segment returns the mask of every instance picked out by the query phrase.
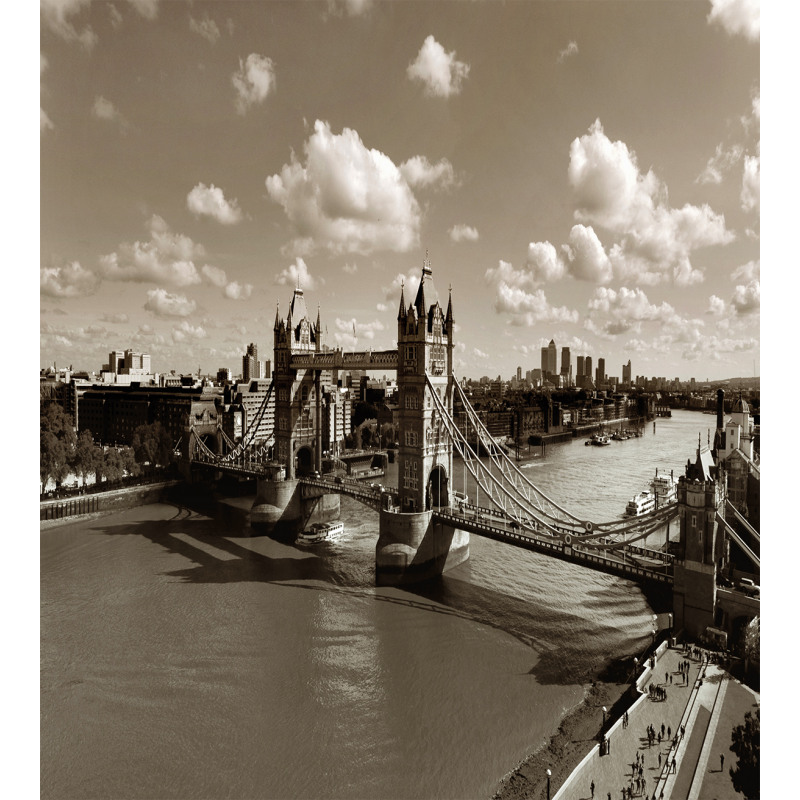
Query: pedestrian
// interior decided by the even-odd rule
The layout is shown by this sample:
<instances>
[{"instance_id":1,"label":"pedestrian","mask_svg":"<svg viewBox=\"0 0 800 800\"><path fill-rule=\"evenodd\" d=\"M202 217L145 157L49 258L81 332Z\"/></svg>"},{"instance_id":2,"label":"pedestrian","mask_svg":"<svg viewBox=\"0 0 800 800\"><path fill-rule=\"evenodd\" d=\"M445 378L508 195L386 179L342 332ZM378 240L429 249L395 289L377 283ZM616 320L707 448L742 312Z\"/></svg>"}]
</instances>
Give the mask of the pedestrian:
<instances>
[{"instance_id":1,"label":"pedestrian","mask_svg":"<svg viewBox=\"0 0 800 800\"><path fill-rule=\"evenodd\" d=\"M662 768L661 767L661 754L659 750L658 757L658 769Z\"/></svg>"},{"instance_id":2,"label":"pedestrian","mask_svg":"<svg viewBox=\"0 0 800 800\"><path fill-rule=\"evenodd\" d=\"M673 756L671 767L671 770L673 774L676 773L676 760Z\"/></svg>"},{"instance_id":3,"label":"pedestrian","mask_svg":"<svg viewBox=\"0 0 800 800\"><path fill-rule=\"evenodd\" d=\"M723 770L724 764L724 754L720 754L720 772L724 771Z\"/></svg>"},{"instance_id":4,"label":"pedestrian","mask_svg":"<svg viewBox=\"0 0 800 800\"><path fill-rule=\"evenodd\" d=\"M590 785L591 797L593 798L594 796L595 784L593 780L592 780Z\"/></svg>"},{"instance_id":5,"label":"pedestrian","mask_svg":"<svg viewBox=\"0 0 800 800\"><path fill-rule=\"evenodd\" d=\"M669 725L667 728L667 737L672 739L671 728Z\"/></svg>"}]
</instances>

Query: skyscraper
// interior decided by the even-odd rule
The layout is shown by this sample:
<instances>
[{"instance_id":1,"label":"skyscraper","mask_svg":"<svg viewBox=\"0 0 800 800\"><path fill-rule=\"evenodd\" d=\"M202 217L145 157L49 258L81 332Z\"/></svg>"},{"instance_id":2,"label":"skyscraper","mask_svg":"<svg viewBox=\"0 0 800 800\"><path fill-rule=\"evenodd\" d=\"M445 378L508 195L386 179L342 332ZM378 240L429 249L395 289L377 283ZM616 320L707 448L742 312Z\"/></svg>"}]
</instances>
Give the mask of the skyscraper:
<instances>
[{"instance_id":1,"label":"skyscraper","mask_svg":"<svg viewBox=\"0 0 800 800\"><path fill-rule=\"evenodd\" d=\"M242 359L242 373L243 381L249 381L261 378L261 366L258 360L257 346L251 342L247 347L246 352Z\"/></svg>"},{"instance_id":2,"label":"skyscraper","mask_svg":"<svg viewBox=\"0 0 800 800\"><path fill-rule=\"evenodd\" d=\"M547 348L547 371L552 374L557 374L558 370L557 361L557 349L554 340L551 340Z\"/></svg>"},{"instance_id":3,"label":"skyscraper","mask_svg":"<svg viewBox=\"0 0 800 800\"><path fill-rule=\"evenodd\" d=\"M545 377L548 370L548 347L541 347L541 370L543 378Z\"/></svg>"},{"instance_id":4,"label":"skyscraper","mask_svg":"<svg viewBox=\"0 0 800 800\"><path fill-rule=\"evenodd\" d=\"M592 376L592 356L586 356L584 362L584 374L591 382Z\"/></svg>"},{"instance_id":5,"label":"skyscraper","mask_svg":"<svg viewBox=\"0 0 800 800\"><path fill-rule=\"evenodd\" d=\"M576 375L576 379L581 377L585 374L584 363L584 356L577 356Z\"/></svg>"},{"instance_id":6,"label":"skyscraper","mask_svg":"<svg viewBox=\"0 0 800 800\"><path fill-rule=\"evenodd\" d=\"M562 377L562 385L572 385L571 376L572 372L571 367L570 347L562 347L561 352L561 368L560 372Z\"/></svg>"},{"instance_id":7,"label":"skyscraper","mask_svg":"<svg viewBox=\"0 0 800 800\"><path fill-rule=\"evenodd\" d=\"M623 384L631 384L631 377L632 367L631 362L632 361L628 360L627 365L622 365L622 380Z\"/></svg>"},{"instance_id":8,"label":"skyscraper","mask_svg":"<svg viewBox=\"0 0 800 800\"><path fill-rule=\"evenodd\" d=\"M605 371L605 358L599 358L598 363L596 375L596 385L605 384L606 380Z\"/></svg>"}]
</instances>

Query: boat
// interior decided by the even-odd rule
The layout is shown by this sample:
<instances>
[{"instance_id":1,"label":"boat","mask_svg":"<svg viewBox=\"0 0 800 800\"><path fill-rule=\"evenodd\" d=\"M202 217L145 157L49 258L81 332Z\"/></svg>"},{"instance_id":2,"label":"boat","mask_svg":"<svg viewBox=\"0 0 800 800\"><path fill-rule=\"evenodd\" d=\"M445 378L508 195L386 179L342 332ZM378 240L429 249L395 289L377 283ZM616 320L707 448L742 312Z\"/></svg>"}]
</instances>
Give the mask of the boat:
<instances>
[{"instance_id":1,"label":"boat","mask_svg":"<svg viewBox=\"0 0 800 800\"><path fill-rule=\"evenodd\" d=\"M307 529L299 533L296 540L296 544L301 545L310 545L326 541L331 541L337 539L343 533L344 527L343 522L337 521L335 522L317 523L313 524Z\"/></svg>"},{"instance_id":2,"label":"boat","mask_svg":"<svg viewBox=\"0 0 800 800\"><path fill-rule=\"evenodd\" d=\"M655 509L655 494L650 490L644 490L633 497L628 503L626 507L626 516L638 516L646 514Z\"/></svg>"},{"instance_id":3,"label":"boat","mask_svg":"<svg viewBox=\"0 0 800 800\"><path fill-rule=\"evenodd\" d=\"M626 441L629 437L625 432L621 430L617 430L612 434L611 439L617 441Z\"/></svg>"},{"instance_id":4,"label":"boat","mask_svg":"<svg viewBox=\"0 0 800 800\"><path fill-rule=\"evenodd\" d=\"M651 485L652 489L656 498L656 505L660 508L663 506L677 501L677 481L672 474L668 475L663 474L659 475L657 471Z\"/></svg>"},{"instance_id":5,"label":"boat","mask_svg":"<svg viewBox=\"0 0 800 800\"><path fill-rule=\"evenodd\" d=\"M610 444L610 440L608 436L603 433L596 432L591 435L591 437L586 441L586 445L604 446Z\"/></svg>"}]
</instances>

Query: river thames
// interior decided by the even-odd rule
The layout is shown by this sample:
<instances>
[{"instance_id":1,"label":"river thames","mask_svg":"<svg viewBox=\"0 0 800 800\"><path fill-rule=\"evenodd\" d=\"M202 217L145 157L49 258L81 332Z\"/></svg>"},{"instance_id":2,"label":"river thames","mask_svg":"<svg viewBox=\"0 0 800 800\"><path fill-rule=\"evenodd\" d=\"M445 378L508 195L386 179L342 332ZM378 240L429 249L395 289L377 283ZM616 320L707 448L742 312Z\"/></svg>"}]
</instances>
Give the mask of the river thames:
<instances>
[{"instance_id":1,"label":"river thames","mask_svg":"<svg viewBox=\"0 0 800 800\"><path fill-rule=\"evenodd\" d=\"M224 514L214 519L175 505L151 505L41 531L41 797L56 798L489 798L510 769L551 737L565 713L582 701L586 685L611 659L640 652L651 638L652 612L636 584L472 535L469 561L423 588L376 588L373 581L378 514L345 496L341 503L345 534L338 542L302 549L258 536ZM519 462L527 477L560 504L595 522L622 516L627 500L645 487L657 469L679 475L715 422L714 416L678 411L645 427L645 436L604 447L585 447L583 439L547 446L546 453ZM461 462L456 459L454 482L459 489Z\"/></svg>"}]
</instances>

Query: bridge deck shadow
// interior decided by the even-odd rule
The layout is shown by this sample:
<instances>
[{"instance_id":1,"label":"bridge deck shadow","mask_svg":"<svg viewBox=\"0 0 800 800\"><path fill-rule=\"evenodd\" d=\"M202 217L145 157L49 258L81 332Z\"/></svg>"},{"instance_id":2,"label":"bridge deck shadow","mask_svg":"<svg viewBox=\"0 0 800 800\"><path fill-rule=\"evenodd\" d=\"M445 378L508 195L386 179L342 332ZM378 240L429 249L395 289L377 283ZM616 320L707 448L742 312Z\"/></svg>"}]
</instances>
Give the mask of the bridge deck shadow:
<instances>
[{"instance_id":1,"label":"bridge deck shadow","mask_svg":"<svg viewBox=\"0 0 800 800\"><path fill-rule=\"evenodd\" d=\"M536 661L528 672L541 685L572 685L586 681L601 668L610 668L609 659L587 654L580 645L565 644L564 631L585 625L585 619L548 606L545 621L534 603L465 580L453 574L469 566L463 566L446 575L405 587L386 587L342 585L340 572L326 559L298 550L296 555L277 557L265 555L235 540L251 540L248 534L219 535L219 521L199 514L184 506L176 505L173 518L103 525L101 520L91 530L106 536L139 536L191 562L190 567L166 571L162 574L187 583L212 584L256 582L393 604L433 613L444 614L496 629L516 639L536 654ZM592 634L602 638L604 628L618 636L615 627L599 624ZM599 604L604 600L603 592L594 592Z\"/></svg>"}]
</instances>

